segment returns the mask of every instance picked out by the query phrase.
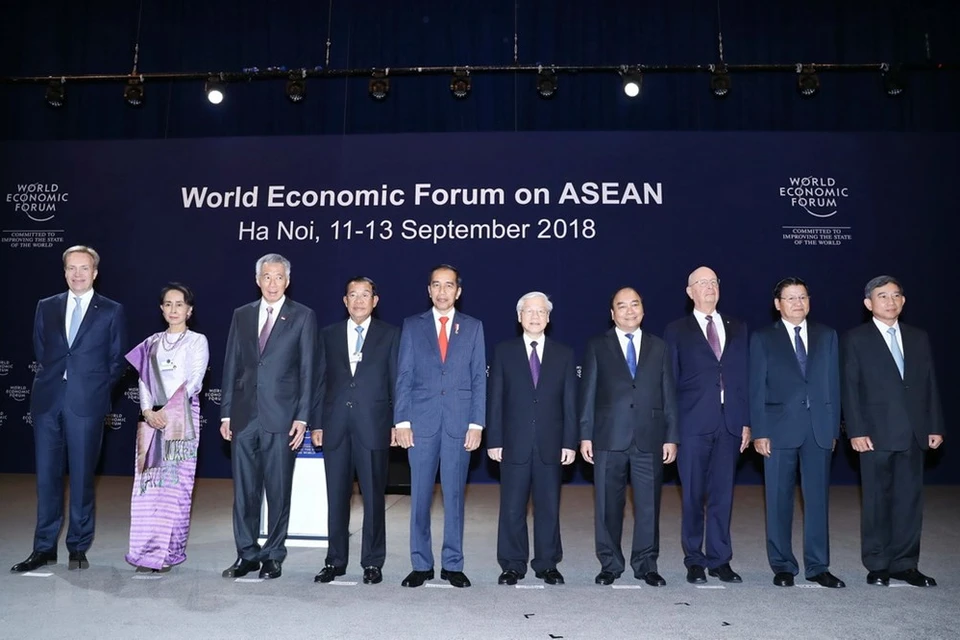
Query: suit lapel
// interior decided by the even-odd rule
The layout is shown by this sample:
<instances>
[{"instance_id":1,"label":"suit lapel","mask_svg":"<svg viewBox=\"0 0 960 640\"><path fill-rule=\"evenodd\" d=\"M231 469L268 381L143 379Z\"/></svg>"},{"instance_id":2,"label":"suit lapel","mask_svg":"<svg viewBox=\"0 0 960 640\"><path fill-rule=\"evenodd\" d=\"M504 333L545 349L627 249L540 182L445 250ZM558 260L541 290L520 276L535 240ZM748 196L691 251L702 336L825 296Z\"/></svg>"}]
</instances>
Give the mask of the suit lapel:
<instances>
[{"instance_id":1,"label":"suit lapel","mask_svg":"<svg viewBox=\"0 0 960 640\"><path fill-rule=\"evenodd\" d=\"M99 305L103 298L94 292L86 312L83 316L81 323L74 341L75 346L89 330L89 327L96 321L96 316L99 312Z\"/></svg>"},{"instance_id":2,"label":"suit lapel","mask_svg":"<svg viewBox=\"0 0 960 640\"><path fill-rule=\"evenodd\" d=\"M56 307L58 321L55 325L59 327L59 332L65 344L67 344L66 315L67 304L69 297L68 293L63 293L58 297Z\"/></svg>"},{"instance_id":3,"label":"suit lapel","mask_svg":"<svg viewBox=\"0 0 960 640\"><path fill-rule=\"evenodd\" d=\"M632 379L628 365L618 336L615 328L608 331L607 338L608 345L612 351L621 363L621 370L627 378ZM645 351L645 345L646 341L642 339L642 332L641 334L640 352L638 355L638 361L637 370L638 372L646 354Z\"/></svg>"},{"instance_id":4,"label":"suit lapel","mask_svg":"<svg viewBox=\"0 0 960 640\"><path fill-rule=\"evenodd\" d=\"M279 315L275 318L273 327L264 347L264 354L268 351L271 345L275 343L282 335L288 331L288 327L295 321L298 310L296 304L288 298L284 302L279 311Z\"/></svg>"},{"instance_id":5,"label":"suit lapel","mask_svg":"<svg viewBox=\"0 0 960 640\"><path fill-rule=\"evenodd\" d=\"M357 364L354 376L359 372L363 362L363 354L372 354L376 352L378 345L382 338L382 333L379 329L377 321L372 318L361 346L361 357ZM348 351L342 361L346 363L347 368L349 371L349 362L350 354Z\"/></svg>"},{"instance_id":6,"label":"suit lapel","mask_svg":"<svg viewBox=\"0 0 960 640\"><path fill-rule=\"evenodd\" d=\"M793 362L792 367L801 378L805 377L798 360L794 342L794 337L782 321L779 320L774 324L776 337L774 341L776 348L781 351L782 358ZM808 345L806 345L808 357L808 368L811 353L810 344L810 329L808 323Z\"/></svg>"},{"instance_id":7,"label":"suit lapel","mask_svg":"<svg viewBox=\"0 0 960 640\"><path fill-rule=\"evenodd\" d=\"M422 323L422 329L424 337L430 345L437 361L442 363L440 356L438 337L437 324L434 318L432 308L425 313L421 315ZM450 354L450 345L448 340L448 359Z\"/></svg>"},{"instance_id":8,"label":"suit lapel","mask_svg":"<svg viewBox=\"0 0 960 640\"><path fill-rule=\"evenodd\" d=\"M521 371L526 371L524 378L529 384L530 389L534 389L532 373L526 351L526 344L524 338L521 337L516 340L516 346L513 350L516 360L515 366ZM541 359L541 364L539 384L542 385L545 373L545 368ZM546 342L544 337L540 345L546 359Z\"/></svg>"},{"instance_id":9,"label":"suit lapel","mask_svg":"<svg viewBox=\"0 0 960 640\"><path fill-rule=\"evenodd\" d=\"M886 364L882 365L897 378L900 379L900 374L890 348L885 337L880 333L872 319L868 326L871 336L869 339L872 343L877 351L883 354L880 360ZM904 380L908 369L906 352L904 355ZM901 327L901 333L904 343L904 347L903 351L907 352L907 339L902 333L902 324Z\"/></svg>"}]
</instances>

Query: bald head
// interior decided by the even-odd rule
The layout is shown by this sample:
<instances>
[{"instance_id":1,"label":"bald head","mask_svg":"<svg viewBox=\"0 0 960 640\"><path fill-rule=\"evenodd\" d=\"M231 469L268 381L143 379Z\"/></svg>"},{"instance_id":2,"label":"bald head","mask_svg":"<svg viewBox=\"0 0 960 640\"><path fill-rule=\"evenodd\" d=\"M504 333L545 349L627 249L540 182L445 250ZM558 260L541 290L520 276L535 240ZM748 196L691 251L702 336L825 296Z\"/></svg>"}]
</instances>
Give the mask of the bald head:
<instances>
[{"instance_id":1,"label":"bald head","mask_svg":"<svg viewBox=\"0 0 960 640\"><path fill-rule=\"evenodd\" d=\"M693 302L696 310L706 314L711 314L715 312L720 297L719 286L719 279L714 271L708 267L702 266L694 270L688 277L688 284L686 292Z\"/></svg>"}]
</instances>

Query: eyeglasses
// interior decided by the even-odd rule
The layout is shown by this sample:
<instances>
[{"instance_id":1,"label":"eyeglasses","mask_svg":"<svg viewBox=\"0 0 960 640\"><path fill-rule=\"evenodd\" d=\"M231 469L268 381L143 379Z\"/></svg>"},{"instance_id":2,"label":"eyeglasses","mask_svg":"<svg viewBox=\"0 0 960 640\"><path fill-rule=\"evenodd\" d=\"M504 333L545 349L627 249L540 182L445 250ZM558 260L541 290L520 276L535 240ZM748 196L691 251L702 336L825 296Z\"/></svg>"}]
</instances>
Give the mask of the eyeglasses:
<instances>
[{"instance_id":1,"label":"eyeglasses","mask_svg":"<svg viewBox=\"0 0 960 640\"><path fill-rule=\"evenodd\" d=\"M720 281L717 277L713 279L699 279L691 282L689 286L697 285L701 287L713 286L715 287L719 285Z\"/></svg>"},{"instance_id":2,"label":"eyeglasses","mask_svg":"<svg viewBox=\"0 0 960 640\"><path fill-rule=\"evenodd\" d=\"M808 301L811 298L807 295L798 295L800 296L793 295L795 296L781 297L779 299L789 303L804 302Z\"/></svg>"},{"instance_id":3,"label":"eyeglasses","mask_svg":"<svg viewBox=\"0 0 960 640\"><path fill-rule=\"evenodd\" d=\"M374 296L369 292L360 292L362 293L355 292L351 292L346 296L349 300L353 301L358 300L369 300Z\"/></svg>"},{"instance_id":4,"label":"eyeglasses","mask_svg":"<svg viewBox=\"0 0 960 640\"><path fill-rule=\"evenodd\" d=\"M524 315L530 317L546 317L549 312L545 309L524 309L520 312Z\"/></svg>"}]
</instances>

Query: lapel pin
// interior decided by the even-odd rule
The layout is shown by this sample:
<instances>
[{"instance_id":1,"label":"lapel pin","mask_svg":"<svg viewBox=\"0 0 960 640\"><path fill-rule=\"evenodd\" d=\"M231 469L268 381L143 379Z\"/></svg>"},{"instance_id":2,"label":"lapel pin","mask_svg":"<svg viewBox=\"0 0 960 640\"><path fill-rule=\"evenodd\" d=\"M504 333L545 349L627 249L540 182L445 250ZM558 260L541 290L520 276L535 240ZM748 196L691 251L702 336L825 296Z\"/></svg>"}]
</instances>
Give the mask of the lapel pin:
<instances>
[{"instance_id":1,"label":"lapel pin","mask_svg":"<svg viewBox=\"0 0 960 640\"><path fill-rule=\"evenodd\" d=\"M458 335L459 331L459 325L460 324L456 323L454 325L454 334L457 335Z\"/></svg>"},{"instance_id":2,"label":"lapel pin","mask_svg":"<svg viewBox=\"0 0 960 640\"><path fill-rule=\"evenodd\" d=\"M286 319L286 317L282 315L281 314L280 319L281 321L285 321Z\"/></svg>"}]
</instances>

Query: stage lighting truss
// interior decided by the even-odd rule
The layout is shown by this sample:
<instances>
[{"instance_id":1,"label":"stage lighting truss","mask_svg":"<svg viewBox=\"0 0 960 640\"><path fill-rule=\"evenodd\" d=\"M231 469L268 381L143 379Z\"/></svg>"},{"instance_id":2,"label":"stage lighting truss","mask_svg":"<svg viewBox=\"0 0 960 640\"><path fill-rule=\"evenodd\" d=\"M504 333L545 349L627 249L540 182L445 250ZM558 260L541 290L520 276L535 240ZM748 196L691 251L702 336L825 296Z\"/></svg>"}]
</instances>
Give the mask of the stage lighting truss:
<instances>
[{"instance_id":1,"label":"stage lighting truss","mask_svg":"<svg viewBox=\"0 0 960 640\"><path fill-rule=\"evenodd\" d=\"M558 86L557 76L554 70L539 68L537 75L536 86L538 95L542 98L546 99L550 99L555 96Z\"/></svg>"},{"instance_id":2,"label":"stage lighting truss","mask_svg":"<svg viewBox=\"0 0 960 640\"><path fill-rule=\"evenodd\" d=\"M471 81L470 74L468 69L455 69L450 84L450 90L454 98L459 100L467 98L471 91Z\"/></svg>"},{"instance_id":3,"label":"stage lighting truss","mask_svg":"<svg viewBox=\"0 0 960 640\"><path fill-rule=\"evenodd\" d=\"M388 78L389 69L381 71L374 71L369 82L369 94L372 99L376 101L384 101L388 96L390 89L390 82Z\"/></svg>"},{"instance_id":4,"label":"stage lighting truss","mask_svg":"<svg viewBox=\"0 0 960 640\"><path fill-rule=\"evenodd\" d=\"M895 97L901 95L906 88L906 79L903 73L902 68L898 65L891 68L889 64L885 63L881 65L881 74L884 91L888 96Z\"/></svg>"},{"instance_id":5,"label":"stage lighting truss","mask_svg":"<svg viewBox=\"0 0 960 640\"><path fill-rule=\"evenodd\" d=\"M641 94L643 78L642 72L638 69L631 71L625 66L620 72L622 83L622 88L625 95L630 98L638 97Z\"/></svg>"},{"instance_id":6,"label":"stage lighting truss","mask_svg":"<svg viewBox=\"0 0 960 640\"><path fill-rule=\"evenodd\" d=\"M306 73L302 70L291 73L286 83L285 90L286 97L294 104L302 103L306 96L305 81Z\"/></svg>"},{"instance_id":7,"label":"stage lighting truss","mask_svg":"<svg viewBox=\"0 0 960 640\"><path fill-rule=\"evenodd\" d=\"M144 85L142 76L129 79L124 89L123 94L124 99L127 104L132 107L142 107L145 95L144 90Z\"/></svg>"},{"instance_id":8,"label":"stage lighting truss","mask_svg":"<svg viewBox=\"0 0 960 640\"><path fill-rule=\"evenodd\" d=\"M803 65L799 63L796 65L797 81L797 90L803 98L812 98L820 91L820 82L813 65Z\"/></svg>"},{"instance_id":9,"label":"stage lighting truss","mask_svg":"<svg viewBox=\"0 0 960 640\"><path fill-rule=\"evenodd\" d=\"M731 88L731 81L728 69L722 61L719 65L715 65L711 64L709 68L711 73L710 82L710 89L712 94L718 98L725 98L729 95Z\"/></svg>"},{"instance_id":10,"label":"stage lighting truss","mask_svg":"<svg viewBox=\"0 0 960 640\"><path fill-rule=\"evenodd\" d=\"M223 102L225 95L225 84L218 77L212 76L206 81L204 89L207 99L211 104L218 105Z\"/></svg>"},{"instance_id":11,"label":"stage lighting truss","mask_svg":"<svg viewBox=\"0 0 960 640\"><path fill-rule=\"evenodd\" d=\"M65 78L51 81L48 85L45 94L45 98L46 104L52 108L58 109L64 106L66 101Z\"/></svg>"}]
</instances>

